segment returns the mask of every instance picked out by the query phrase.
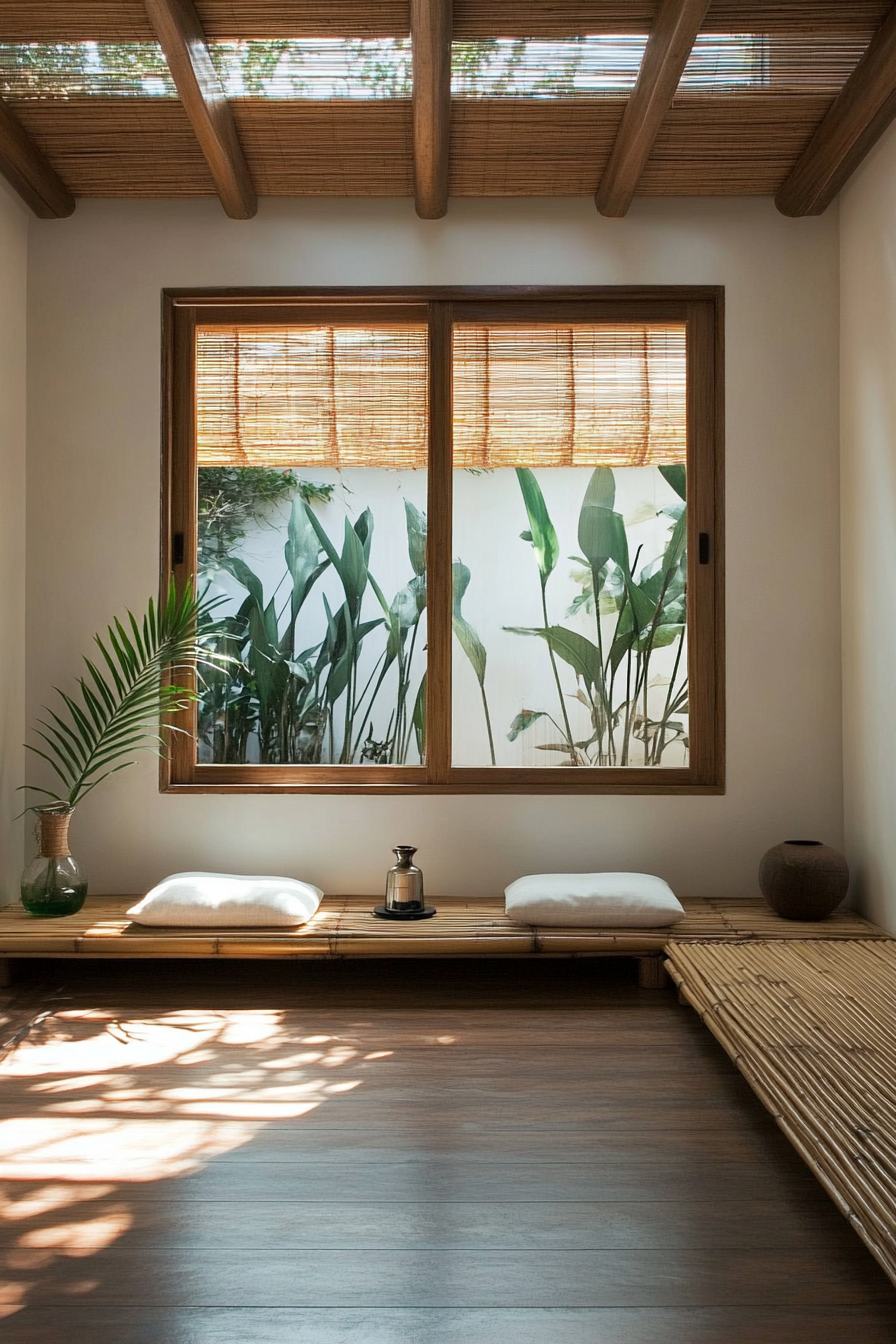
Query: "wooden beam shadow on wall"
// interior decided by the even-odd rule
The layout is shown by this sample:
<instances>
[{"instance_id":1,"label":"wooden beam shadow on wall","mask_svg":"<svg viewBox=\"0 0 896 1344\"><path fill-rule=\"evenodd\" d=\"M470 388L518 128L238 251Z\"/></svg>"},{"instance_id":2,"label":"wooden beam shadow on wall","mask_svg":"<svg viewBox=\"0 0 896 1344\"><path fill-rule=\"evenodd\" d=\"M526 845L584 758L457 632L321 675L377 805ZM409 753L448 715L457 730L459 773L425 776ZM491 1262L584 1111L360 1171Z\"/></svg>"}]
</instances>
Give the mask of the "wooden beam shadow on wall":
<instances>
[{"instance_id":1,"label":"wooden beam shadow on wall","mask_svg":"<svg viewBox=\"0 0 896 1344\"><path fill-rule=\"evenodd\" d=\"M811 140L774 198L780 213L793 217L822 214L896 115L896 12L894 8L877 32Z\"/></svg>"},{"instance_id":2,"label":"wooden beam shadow on wall","mask_svg":"<svg viewBox=\"0 0 896 1344\"><path fill-rule=\"evenodd\" d=\"M206 38L192 0L144 0L144 6L163 51L180 98L207 163L225 212L233 219L249 219L257 213L257 197L237 133L231 109L211 59Z\"/></svg>"},{"instance_id":3,"label":"wooden beam shadow on wall","mask_svg":"<svg viewBox=\"0 0 896 1344\"><path fill-rule=\"evenodd\" d=\"M0 98L0 171L14 189L39 218L62 218L72 215L76 206L76 200L58 174L22 126L6 103Z\"/></svg>"},{"instance_id":4,"label":"wooden beam shadow on wall","mask_svg":"<svg viewBox=\"0 0 896 1344\"><path fill-rule=\"evenodd\" d=\"M653 22L635 87L626 105L611 154L595 198L598 210L605 216L620 217L626 214L657 137L662 121L670 107L689 56L709 6L709 0L661 0Z\"/></svg>"},{"instance_id":5,"label":"wooden beam shadow on wall","mask_svg":"<svg viewBox=\"0 0 896 1344\"><path fill-rule=\"evenodd\" d=\"M443 217L447 212L451 98L451 47L453 27L452 0L410 0L410 23L412 50L413 82L412 107L415 204L417 215L426 220Z\"/></svg>"}]
</instances>

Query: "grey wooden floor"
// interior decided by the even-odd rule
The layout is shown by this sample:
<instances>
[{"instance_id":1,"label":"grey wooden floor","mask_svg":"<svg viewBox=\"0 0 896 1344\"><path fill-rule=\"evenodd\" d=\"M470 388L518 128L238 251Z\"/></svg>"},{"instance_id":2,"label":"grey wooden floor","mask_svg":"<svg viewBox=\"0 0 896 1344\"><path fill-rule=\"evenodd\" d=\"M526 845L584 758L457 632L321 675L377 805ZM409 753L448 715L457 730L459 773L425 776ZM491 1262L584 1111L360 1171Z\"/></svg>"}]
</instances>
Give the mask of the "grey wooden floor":
<instances>
[{"instance_id":1,"label":"grey wooden floor","mask_svg":"<svg viewBox=\"0 0 896 1344\"><path fill-rule=\"evenodd\" d=\"M440 1344L894 1344L896 1293L693 1013L668 993L637 989L633 963L545 963L147 964L33 963L20 976L5 1007L6 1037L34 1023L0 1066L0 1171L2 1175L3 1339L14 1344Z\"/></svg>"}]
</instances>

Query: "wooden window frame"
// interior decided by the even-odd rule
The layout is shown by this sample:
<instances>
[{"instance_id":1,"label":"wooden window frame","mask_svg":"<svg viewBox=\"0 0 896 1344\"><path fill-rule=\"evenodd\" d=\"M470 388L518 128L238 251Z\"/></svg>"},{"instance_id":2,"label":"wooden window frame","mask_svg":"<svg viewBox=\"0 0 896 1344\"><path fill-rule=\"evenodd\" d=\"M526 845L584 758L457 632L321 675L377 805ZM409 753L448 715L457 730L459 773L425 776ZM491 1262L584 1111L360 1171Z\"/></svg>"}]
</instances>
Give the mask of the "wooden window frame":
<instances>
[{"instance_id":1,"label":"wooden window frame","mask_svg":"<svg viewBox=\"0 0 896 1344\"><path fill-rule=\"evenodd\" d=\"M162 321L162 475L161 588L164 593L172 574L180 588L197 570L197 514L194 374L195 326L204 322L324 320L338 314L380 319L424 304L430 315L430 390L428 496L428 633L427 762L421 766L326 765L220 765L196 763L195 741L183 734L172 734L171 751L160 768L160 790L173 793L718 794L725 792L725 733L723 436L724 291L722 286L582 287L480 287L164 290ZM452 497L450 339L452 321L487 316L489 320L564 320L686 323L688 388L688 653L690 694L690 764L680 767L460 767L450 766L452 641L451 618ZM700 560L700 533L708 538L708 559ZM174 537L184 537L175 558Z\"/></svg>"}]
</instances>

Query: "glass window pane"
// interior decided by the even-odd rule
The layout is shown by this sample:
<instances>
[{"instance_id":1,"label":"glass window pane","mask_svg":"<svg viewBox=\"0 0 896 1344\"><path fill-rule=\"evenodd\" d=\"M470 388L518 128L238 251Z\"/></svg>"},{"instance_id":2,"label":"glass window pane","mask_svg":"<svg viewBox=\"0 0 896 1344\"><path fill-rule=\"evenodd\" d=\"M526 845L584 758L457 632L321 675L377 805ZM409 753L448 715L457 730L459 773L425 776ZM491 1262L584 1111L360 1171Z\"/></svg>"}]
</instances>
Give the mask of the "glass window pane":
<instances>
[{"instance_id":1,"label":"glass window pane","mask_svg":"<svg viewBox=\"0 0 896 1344\"><path fill-rule=\"evenodd\" d=\"M419 460L418 419L426 410L426 328L406 331L401 378L395 371L395 328L386 329L381 343L375 330L338 329L334 359L321 361L317 338L276 339L267 347L256 335L242 342L243 366L233 365L236 385L253 397L235 396L204 436L200 417L198 483L199 582L224 599L218 614L227 625L216 647L225 660L204 675L198 715L199 763L419 765L425 760L424 719L426 684L426 470L407 464ZM206 341L211 363L203 369L202 344L197 343L198 386L224 382L222 344ZM384 363L394 376L389 399L375 395ZM260 423L268 423L267 439L257 431ZM310 351L303 363L296 349Z\"/></svg>"},{"instance_id":2,"label":"glass window pane","mask_svg":"<svg viewBox=\"0 0 896 1344\"><path fill-rule=\"evenodd\" d=\"M623 334L616 364L620 378L607 382L607 345L576 332L574 341L522 333L511 356L504 347L500 358L511 365L517 396L510 396L507 376L488 359L483 380L481 352L471 358L463 339L455 341L455 445L480 442L479 465L454 468L454 604L452 758L454 766L552 767L685 766L689 755L688 706L684 328L654 345L644 342L640 402L633 396L632 331ZM665 408L661 432L651 433L651 398ZM621 407L632 422L628 436Z\"/></svg>"}]
</instances>

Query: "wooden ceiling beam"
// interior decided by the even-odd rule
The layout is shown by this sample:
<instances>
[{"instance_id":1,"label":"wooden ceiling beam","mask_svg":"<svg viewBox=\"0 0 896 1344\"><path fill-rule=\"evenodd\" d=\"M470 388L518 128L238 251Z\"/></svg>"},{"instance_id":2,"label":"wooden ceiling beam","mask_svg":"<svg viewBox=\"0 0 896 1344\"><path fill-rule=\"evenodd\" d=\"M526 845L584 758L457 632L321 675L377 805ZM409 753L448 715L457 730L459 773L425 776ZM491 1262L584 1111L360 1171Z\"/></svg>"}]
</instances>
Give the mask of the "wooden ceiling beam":
<instances>
[{"instance_id":1,"label":"wooden ceiling beam","mask_svg":"<svg viewBox=\"0 0 896 1344\"><path fill-rule=\"evenodd\" d=\"M653 147L663 119L670 107L692 48L709 6L709 0L660 0L644 53L636 85L626 105L611 154L595 197L597 208L605 216L620 217L626 214Z\"/></svg>"},{"instance_id":2,"label":"wooden ceiling beam","mask_svg":"<svg viewBox=\"0 0 896 1344\"><path fill-rule=\"evenodd\" d=\"M895 7L877 32L809 143L775 197L777 208L788 217L822 214L896 115L896 11Z\"/></svg>"},{"instance_id":3,"label":"wooden ceiling beam","mask_svg":"<svg viewBox=\"0 0 896 1344\"><path fill-rule=\"evenodd\" d=\"M225 212L233 219L249 219L257 213L257 197L237 133L231 109L212 62L206 38L192 0L144 0L145 9L161 46L183 106L206 160Z\"/></svg>"},{"instance_id":4,"label":"wooden ceiling beam","mask_svg":"<svg viewBox=\"0 0 896 1344\"><path fill-rule=\"evenodd\" d=\"M61 218L69 216L75 211L76 200L53 167L22 126L6 103L0 98L0 172L39 218Z\"/></svg>"},{"instance_id":5,"label":"wooden ceiling beam","mask_svg":"<svg viewBox=\"0 0 896 1344\"><path fill-rule=\"evenodd\" d=\"M437 219L447 212L451 101L451 47L453 28L452 0L410 0L410 26L412 47L413 81L412 109L415 203L417 215L425 219Z\"/></svg>"}]
</instances>

